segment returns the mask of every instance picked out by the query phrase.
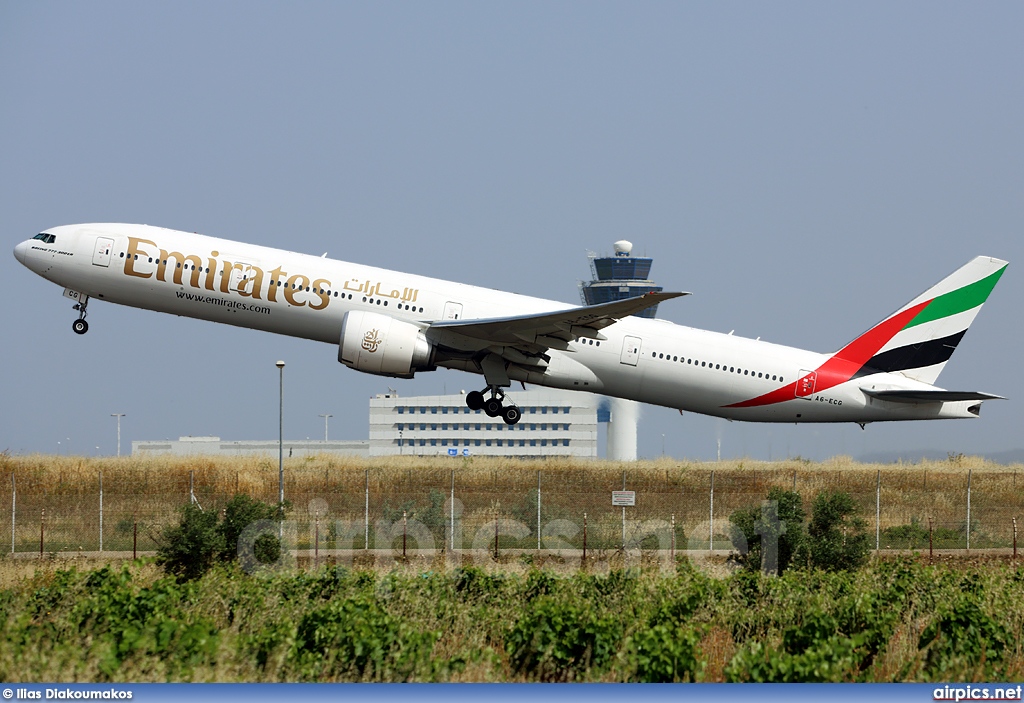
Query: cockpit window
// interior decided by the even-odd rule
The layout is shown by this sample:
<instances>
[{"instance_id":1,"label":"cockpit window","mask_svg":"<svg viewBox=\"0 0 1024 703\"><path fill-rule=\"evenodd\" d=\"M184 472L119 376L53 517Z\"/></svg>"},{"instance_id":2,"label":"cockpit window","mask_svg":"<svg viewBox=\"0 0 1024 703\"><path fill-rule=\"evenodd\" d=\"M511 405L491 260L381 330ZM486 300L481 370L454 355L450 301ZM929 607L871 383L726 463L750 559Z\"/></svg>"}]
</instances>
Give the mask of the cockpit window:
<instances>
[{"instance_id":1,"label":"cockpit window","mask_svg":"<svg viewBox=\"0 0 1024 703\"><path fill-rule=\"evenodd\" d=\"M46 243L55 243L55 234L40 233L33 237L34 240L40 240Z\"/></svg>"}]
</instances>

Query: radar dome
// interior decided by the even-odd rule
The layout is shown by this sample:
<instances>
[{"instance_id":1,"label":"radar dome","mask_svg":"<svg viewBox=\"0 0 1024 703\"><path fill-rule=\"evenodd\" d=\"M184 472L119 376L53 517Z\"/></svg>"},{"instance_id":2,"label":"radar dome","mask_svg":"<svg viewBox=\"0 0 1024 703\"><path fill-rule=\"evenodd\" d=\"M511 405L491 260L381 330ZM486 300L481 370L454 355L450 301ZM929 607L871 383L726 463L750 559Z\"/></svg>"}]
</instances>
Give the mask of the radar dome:
<instances>
[{"instance_id":1,"label":"radar dome","mask_svg":"<svg viewBox=\"0 0 1024 703\"><path fill-rule=\"evenodd\" d=\"M616 256L629 256L633 246L631 242L626 240L618 240L613 245Z\"/></svg>"}]
</instances>

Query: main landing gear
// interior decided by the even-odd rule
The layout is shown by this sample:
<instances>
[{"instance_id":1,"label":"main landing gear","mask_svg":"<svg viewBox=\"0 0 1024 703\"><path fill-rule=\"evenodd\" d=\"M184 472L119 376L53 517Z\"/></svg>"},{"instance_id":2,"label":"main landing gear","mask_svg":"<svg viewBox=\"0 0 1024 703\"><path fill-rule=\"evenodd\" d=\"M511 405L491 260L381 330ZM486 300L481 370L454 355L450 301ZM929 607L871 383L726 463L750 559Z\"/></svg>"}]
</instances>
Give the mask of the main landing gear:
<instances>
[{"instance_id":1,"label":"main landing gear","mask_svg":"<svg viewBox=\"0 0 1024 703\"><path fill-rule=\"evenodd\" d=\"M84 296L83 297L82 301L74 305L73 309L79 312L79 318L73 322L72 328L75 333L80 335L84 334L88 331L89 326L85 319L87 315L87 306L88 298Z\"/></svg>"},{"instance_id":2,"label":"main landing gear","mask_svg":"<svg viewBox=\"0 0 1024 703\"><path fill-rule=\"evenodd\" d=\"M503 405L504 393L498 386L490 386L483 391L472 391L466 395L466 404L472 410L482 410L490 417L501 417L506 424L515 425L521 418L521 412L515 404ZM490 392L490 398L485 397L484 392Z\"/></svg>"}]
</instances>

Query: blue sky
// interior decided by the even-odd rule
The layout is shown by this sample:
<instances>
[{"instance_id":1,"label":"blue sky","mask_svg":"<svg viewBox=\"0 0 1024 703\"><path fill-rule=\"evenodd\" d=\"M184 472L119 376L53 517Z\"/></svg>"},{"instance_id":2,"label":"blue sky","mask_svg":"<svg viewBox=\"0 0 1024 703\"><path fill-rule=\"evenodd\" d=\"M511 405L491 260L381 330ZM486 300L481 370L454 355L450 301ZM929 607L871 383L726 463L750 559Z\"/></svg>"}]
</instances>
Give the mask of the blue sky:
<instances>
[{"instance_id":1,"label":"blue sky","mask_svg":"<svg viewBox=\"0 0 1024 703\"><path fill-rule=\"evenodd\" d=\"M1024 7L1017 3L345 3L36 3L0 5L0 216L9 253L0 257L5 294L1 296L0 451L114 453L114 412L124 412L123 441L208 433L235 440L276 437L277 358L286 359L286 436L320 437L323 413L332 413L332 437L365 438L368 398L392 385L404 396L476 388L478 378L444 369L407 382L363 376L337 364L335 347L99 303L90 307L90 333L79 338L69 329L74 315L59 289L20 266L9 252L16 243L51 225L96 221L146 222L577 303L576 280L588 277L586 250L606 252L622 237L656 259L651 276L662 286L695 294L660 306L660 316L679 323L831 352L978 253L1008 259L1012 264L939 380L944 387L1000 393L1011 400L986 403L981 420L846 427L743 425L647 406L640 425L640 455L675 457L713 458L720 437L723 457L826 456L918 447L969 453L1022 447L1019 301L1024 199L1024 44L1020 40Z\"/></svg>"}]
</instances>

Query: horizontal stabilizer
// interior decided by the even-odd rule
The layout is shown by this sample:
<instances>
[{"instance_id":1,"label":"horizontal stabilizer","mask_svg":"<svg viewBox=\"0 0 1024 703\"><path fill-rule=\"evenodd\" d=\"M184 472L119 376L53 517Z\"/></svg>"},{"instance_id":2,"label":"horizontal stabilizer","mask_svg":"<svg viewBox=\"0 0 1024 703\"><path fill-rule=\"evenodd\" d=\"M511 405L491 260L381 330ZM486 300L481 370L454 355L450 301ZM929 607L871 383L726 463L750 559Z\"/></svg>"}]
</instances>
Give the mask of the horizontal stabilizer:
<instances>
[{"instance_id":1,"label":"horizontal stabilizer","mask_svg":"<svg viewBox=\"0 0 1024 703\"><path fill-rule=\"evenodd\" d=\"M895 402L914 403L946 402L1005 399L1001 396L980 392L936 390L875 390L861 388L866 395L877 399Z\"/></svg>"}]
</instances>

